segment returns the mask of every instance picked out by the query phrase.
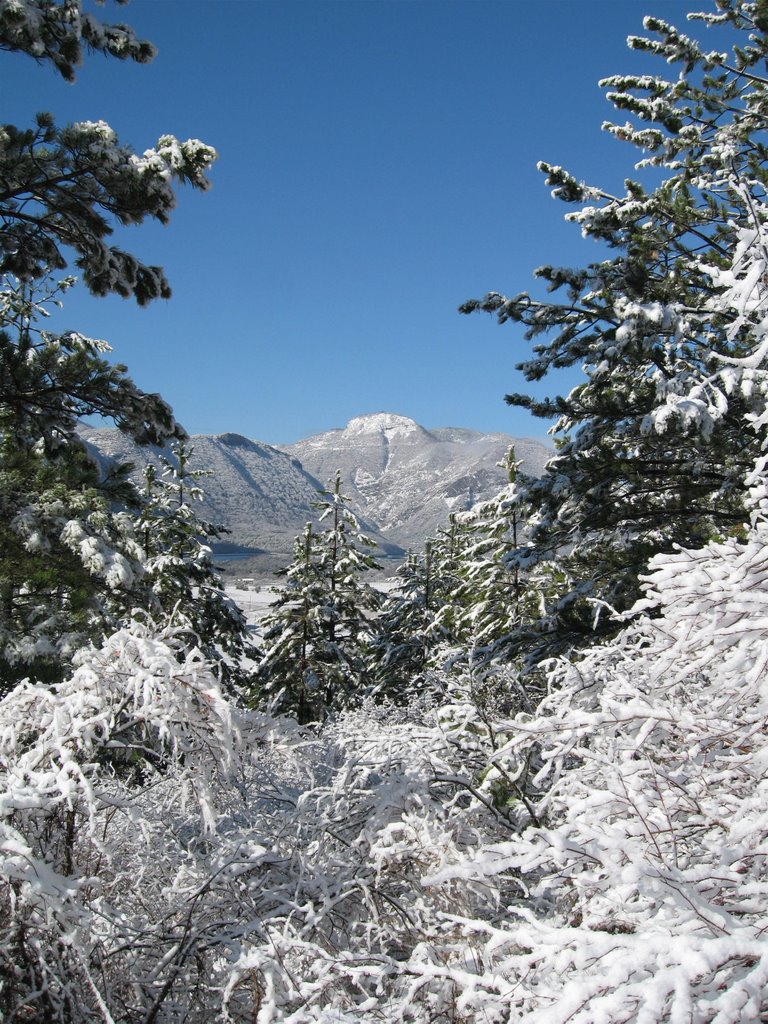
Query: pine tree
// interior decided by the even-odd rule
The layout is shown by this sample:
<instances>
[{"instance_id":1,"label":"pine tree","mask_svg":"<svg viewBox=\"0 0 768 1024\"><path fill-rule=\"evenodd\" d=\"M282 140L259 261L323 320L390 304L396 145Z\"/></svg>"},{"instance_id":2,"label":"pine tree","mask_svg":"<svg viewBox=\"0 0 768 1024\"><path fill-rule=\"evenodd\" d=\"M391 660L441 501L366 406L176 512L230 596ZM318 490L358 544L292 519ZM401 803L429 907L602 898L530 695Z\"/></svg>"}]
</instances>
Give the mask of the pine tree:
<instances>
[{"instance_id":1,"label":"pine tree","mask_svg":"<svg viewBox=\"0 0 768 1024\"><path fill-rule=\"evenodd\" d=\"M73 332L60 335L43 330L39 322L71 283L71 278L54 287L42 282L35 288L7 279L0 296L0 436L0 507L5 525L0 545L0 683L5 689L29 671L50 681L58 677L74 650L114 620L114 597L122 592L124 603L141 573L140 552L134 538L131 509L137 508L137 494L120 466L101 476L76 434L78 417L94 414L115 418L123 429L139 440L156 440L180 431L166 402L138 390L120 365L110 365L104 357L105 345Z\"/></svg>"},{"instance_id":2,"label":"pine tree","mask_svg":"<svg viewBox=\"0 0 768 1024\"><path fill-rule=\"evenodd\" d=\"M186 183L203 190L210 186L205 174L216 156L214 149L195 139L181 142L171 135L162 135L155 146L137 156L130 147L120 144L114 131L104 121L75 123L62 128L56 127L49 113L38 114L34 127L25 130L7 124L0 129L0 271L29 282L67 266L66 250L73 250L85 284L94 295L116 294L135 297L140 304L171 294L162 268L146 265L132 255L106 243L113 219L121 224L139 224L149 217L166 224L175 203L173 183ZM118 58L147 63L155 54L154 46L137 38L129 26L104 24L82 9L82 0L26 0L21 4L5 0L0 5L0 48L52 64L69 81L73 81L85 48Z\"/></svg>"},{"instance_id":3,"label":"pine tree","mask_svg":"<svg viewBox=\"0 0 768 1024\"><path fill-rule=\"evenodd\" d=\"M156 54L154 46L146 40L138 39L132 29L123 23L111 24L101 22L91 13L83 12L81 0L26 0L22 3L11 0L3 0L0 4L0 49L26 53L39 62L49 61L67 82L74 82L77 69L83 61L83 45L89 51L101 53L118 59L146 63L152 60ZM128 0L117 0L119 4Z\"/></svg>"},{"instance_id":4,"label":"pine tree","mask_svg":"<svg viewBox=\"0 0 768 1024\"><path fill-rule=\"evenodd\" d=\"M384 599L381 611L376 620L376 632L370 643L368 661L372 695L406 703L414 694L414 689L422 685L431 654L442 637L434 617L438 607L434 576L433 542L428 540L421 555L410 553L397 571L395 586Z\"/></svg>"},{"instance_id":5,"label":"pine tree","mask_svg":"<svg viewBox=\"0 0 768 1024\"><path fill-rule=\"evenodd\" d=\"M464 609L463 599L460 594L462 561L468 538L468 531L462 514L450 513L447 526L438 528L435 537L430 540L431 552L431 605L434 610L431 632L441 646L449 645L455 647L460 646Z\"/></svg>"},{"instance_id":6,"label":"pine tree","mask_svg":"<svg viewBox=\"0 0 768 1024\"><path fill-rule=\"evenodd\" d=\"M521 569L512 556L523 542L523 523L524 507L520 497L518 475L521 462L515 459L515 448L511 448L504 463L508 477L508 486L492 498L461 514L466 538L461 556L459 573L460 579L456 592L457 603L461 610L458 621L457 634L471 661L475 662L493 657L510 632L518 626L522 613L523 583Z\"/></svg>"},{"instance_id":7,"label":"pine tree","mask_svg":"<svg viewBox=\"0 0 768 1024\"><path fill-rule=\"evenodd\" d=\"M373 544L362 534L341 490L341 476L337 473L332 489L324 491L316 506L320 513L320 523L327 522L326 529L317 529L310 523L296 541L294 562L283 572L287 582L263 624L265 652L259 674L261 693L275 698L277 710L295 715L302 724L323 720L327 715L358 703L367 690L366 653L373 627L372 617L382 602L379 594L362 578L365 573L378 567L373 554Z\"/></svg>"},{"instance_id":8,"label":"pine tree","mask_svg":"<svg viewBox=\"0 0 768 1024\"><path fill-rule=\"evenodd\" d=\"M314 526L308 522L303 533L296 537L293 562L279 573L285 580L285 587L278 589L269 614L262 622L265 656L259 668L259 690L254 699L272 699L279 711L295 715L301 725L313 721L320 715L320 681L314 669L313 653L318 642L318 612L321 606L322 590L318 583L313 560Z\"/></svg>"},{"instance_id":9,"label":"pine tree","mask_svg":"<svg viewBox=\"0 0 768 1024\"><path fill-rule=\"evenodd\" d=\"M144 550L142 587L146 610L156 622L173 625L186 639L184 651L197 648L219 673L222 688L231 695L243 694L249 681L242 659L255 654L248 641L246 622L243 613L225 593L220 576L214 566L209 541L223 535L223 529L200 519L193 506L204 495L197 483L206 472L189 468L194 449L182 441L172 444L170 457L159 455L162 468L160 476L151 463L146 467L144 505L136 524L136 535Z\"/></svg>"},{"instance_id":10,"label":"pine tree","mask_svg":"<svg viewBox=\"0 0 768 1024\"><path fill-rule=\"evenodd\" d=\"M369 655L375 693L404 702L413 694L414 686L422 686L426 677L464 657L467 640L471 633L471 608L479 593L466 584L466 560L474 540L472 533L471 513L450 513L446 527L438 529L435 537L427 539L422 555L410 554L396 574L397 583L385 600Z\"/></svg>"},{"instance_id":11,"label":"pine tree","mask_svg":"<svg viewBox=\"0 0 768 1024\"><path fill-rule=\"evenodd\" d=\"M518 648L540 657L582 644L587 636L612 634L618 626L607 614L595 616L601 602L626 610L638 595L638 577L651 554L738 530L744 520L745 477L754 459L756 441L743 427L762 391L714 389L709 379L724 358L737 358L749 349L749 334L728 334L726 320L711 306L714 287L709 268L726 266L736 247L738 227L747 221L752 203L763 194L766 179L764 133L768 111L761 72L767 51L763 6L734 0L721 0L716 15L691 16L742 33L745 40L733 53L709 52L658 18L645 19L650 38L630 38L632 48L656 54L681 70L675 81L651 76L617 76L603 82L614 105L640 122L604 126L613 135L645 153L638 166L665 172L665 181L648 192L639 181L627 179L623 196L583 184L560 167L540 164L555 197L583 207L568 216L586 235L608 246L616 255L578 270L547 265L536 272L551 292L565 292L560 302L522 294L509 299L495 292L461 306L462 312L484 309L503 322L523 325L527 339L537 339L533 357L519 366L529 381L539 380L557 368L583 364L586 380L567 395L544 401L511 394L506 401L544 418L557 417L558 449L543 478L525 487L525 498L532 510L530 541L518 553L518 565L541 565L553 586L537 626L518 635Z\"/></svg>"},{"instance_id":12,"label":"pine tree","mask_svg":"<svg viewBox=\"0 0 768 1024\"><path fill-rule=\"evenodd\" d=\"M0 546L0 675L6 687L28 668L50 680L58 679L75 648L110 625L142 571L130 513L138 499L119 470L101 478L76 435L77 418L93 414L110 419L142 445L186 436L163 399L138 390L121 365L111 365L103 356L109 347L71 330L59 335L39 329L36 322L74 279L50 287L47 276L73 258L92 294L132 296L141 304L171 292L162 271L105 242L114 224L138 224L149 216L165 224L175 203L173 184L186 182L204 190L215 151L194 139L182 144L168 134L138 158L104 122L82 122L58 129L49 114L41 114L29 131L9 125L0 128L0 364L0 475L6 532ZM52 64L68 80L73 80L85 49L141 62L151 59L155 50L124 25L107 25L83 10L81 0L0 0L0 48Z\"/></svg>"}]
</instances>

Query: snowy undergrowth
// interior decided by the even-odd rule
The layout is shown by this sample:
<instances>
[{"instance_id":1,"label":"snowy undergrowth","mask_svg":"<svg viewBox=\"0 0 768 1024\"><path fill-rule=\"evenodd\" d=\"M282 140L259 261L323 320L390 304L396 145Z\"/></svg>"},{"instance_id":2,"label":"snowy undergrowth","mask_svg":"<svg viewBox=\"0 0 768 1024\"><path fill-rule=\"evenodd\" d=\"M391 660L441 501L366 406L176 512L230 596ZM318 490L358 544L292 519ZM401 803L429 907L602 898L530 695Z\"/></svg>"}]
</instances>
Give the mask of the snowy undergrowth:
<instances>
[{"instance_id":1,"label":"snowy undergrowth","mask_svg":"<svg viewBox=\"0 0 768 1024\"><path fill-rule=\"evenodd\" d=\"M172 636L135 624L84 655L70 679L53 689L24 684L0 704L0 748L3 772L2 847L3 1010L7 1021L277 1021L500 1022L676 1021L753 1022L765 1014L768 823L765 668L768 619L768 525L758 516L745 542L733 539L655 559L646 582L645 612L612 643L550 668L550 694L536 715L505 719L474 715L471 687L440 709L367 706L313 732L288 719L253 713L234 721L203 658L180 658Z\"/></svg>"},{"instance_id":2,"label":"snowy undergrowth","mask_svg":"<svg viewBox=\"0 0 768 1024\"><path fill-rule=\"evenodd\" d=\"M146 626L136 624L111 636L101 648L84 651L72 676L54 689L25 682L0 703L0 762L2 777L0 840L3 868L0 902L2 1005L4 1019L66 1021L133 1019L140 1005L147 1021L154 1005L161 1006L208 926L199 889L201 852L215 828L215 791L234 764L234 732L228 709L205 662L195 654L179 659L172 632L155 637Z\"/></svg>"},{"instance_id":3,"label":"snowy undergrowth","mask_svg":"<svg viewBox=\"0 0 768 1024\"><path fill-rule=\"evenodd\" d=\"M434 714L377 707L350 714L316 734L288 719L253 713L234 720L203 657L181 654L173 634L135 623L82 655L70 678L52 689L25 682L0 704L0 745L3 879L0 900L2 1011L7 1021L177 1021L312 1019L337 1008L364 1020L381 996L391 1010L412 1000L425 1019L440 1020L443 1007L454 1007L467 953L444 960L442 915L454 911L485 916L485 904L498 904L498 883L450 881L434 887L422 879L458 862L490 835L500 839L510 831L472 784L479 750L470 756L436 724Z\"/></svg>"},{"instance_id":4,"label":"snowy undergrowth","mask_svg":"<svg viewBox=\"0 0 768 1024\"><path fill-rule=\"evenodd\" d=\"M653 560L646 603L661 610L659 619L641 618L609 645L587 652L580 661L554 666L550 676L552 691L534 720L516 720L511 741L495 756L503 761L527 754L534 745L542 764L536 783L547 789L535 808L542 824L505 843L488 845L475 861L475 877L490 879L510 870L519 870L531 888L527 903L511 910L510 922L501 929L469 920L458 922L468 935L485 938L495 949L494 964L510 980L508 1019L555 1022L684 1021L753 1022L764 1015L768 952L764 934L768 923L766 748L765 636L768 623L768 527L759 521L745 545L734 540Z\"/></svg>"},{"instance_id":5,"label":"snowy undergrowth","mask_svg":"<svg viewBox=\"0 0 768 1024\"><path fill-rule=\"evenodd\" d=\"M226 991L231 1004L257 992L258 1021L437 1021L644 1022L672 1021L755 1022L766 1012L768 897L768 816L765 671L768 618L768 527L761 519L744 542L731 540L654 559L647 581L646 615L628 626L614 643L588 651L578 662L552 665L549 696L537 714L480 727L457 702L431 723L395 722L366 712L345 717L322 741L335 751L328 782L304 791L295 804L294 835L302 815L308 832L293 852L293 902L276 911L263 942L245 947Z\"/></svg>"}]
</instances>

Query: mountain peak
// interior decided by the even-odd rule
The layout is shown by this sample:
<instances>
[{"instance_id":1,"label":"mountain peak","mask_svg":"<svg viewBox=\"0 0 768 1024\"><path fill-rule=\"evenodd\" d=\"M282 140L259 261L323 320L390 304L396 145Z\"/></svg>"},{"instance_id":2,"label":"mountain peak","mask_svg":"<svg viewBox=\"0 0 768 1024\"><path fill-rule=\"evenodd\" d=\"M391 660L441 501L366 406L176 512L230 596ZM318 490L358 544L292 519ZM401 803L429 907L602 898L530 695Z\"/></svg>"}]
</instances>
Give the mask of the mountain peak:
<instances>
[{"instance_id":1,"label":"mountain peak","mask_svg":"<svg viewBox=\"0 0 768 1024\"><path fill-rule=\"evenodd\" d=\"M415 421L407 417L392 413L380 412L356 417L349 421L344 429L344 433L352 435L384 433L388 436L400 436L417 432L422 430Z\"/></svg>"},{"instance_id":2,"label":"mountain peak","mask_svg":"<svg viewBox=\"0 0 768 1024\"><path fill-rule=\"evenodd\" d=\"M258 450L260 445L240 434L231 432L227 432L215 436L214 439L225 446L233 448L242 448Z\"/></svg>"},{"instance_id":3,"label":"mountain peak","mask_svg":"<svg viewBox=\"0 0 768 1024\"><path fill-rule=\"evenodd\" d=\"M328 481L340 470L344 489L353 510L401 547L417 550L447 519L450 513L468 509L498 493L508 484L507 475L499 466L513 444L517 444L518 457L524 460L524 472L539 476L550 452L542 443L518 440L503 434L488 435L462 428L426 429L408 417L385 412L355 417L342 429L337 428L290 445L286 450L297 457L306 470L318 480Z\"/></svg>"}]
</instances>

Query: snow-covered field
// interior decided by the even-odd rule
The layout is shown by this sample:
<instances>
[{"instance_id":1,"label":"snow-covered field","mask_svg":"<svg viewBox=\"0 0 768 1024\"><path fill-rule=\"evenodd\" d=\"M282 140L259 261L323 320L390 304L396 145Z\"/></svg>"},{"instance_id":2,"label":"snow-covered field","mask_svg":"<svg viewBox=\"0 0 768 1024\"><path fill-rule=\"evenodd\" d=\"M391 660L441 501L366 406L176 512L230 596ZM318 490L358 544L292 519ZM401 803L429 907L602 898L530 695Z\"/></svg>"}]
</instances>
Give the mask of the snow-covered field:
<instances>
[{"instance_id":1,"label":"snow-covered field","mask_svg":"<svg viewBox=\"0 0 768 1024\"><path fill-rule=\"evenodd\" d=\"M255 625L266 613L270 605L275 598L275 589L269 585L256 584L253 590L242 587L233 587L227 586L226 593L241 609L245 615L249 625Z\"/></svg>"},{"instance_id":2,"label":"snow-covered field","mask_svg":"<svg viewBox=\"0 0 768 1024\"><path fill-rule=\"evenodd\" d=\"M226 594L241 608L249 625L256 625L267 614L269 607L275 598L278 587L268 582L254 580L252 584L247 580L237 580L237 585L226 585ZM384 593L389 593L397 584L397 578L391 577L374 582L373 586Z\"/></svg>"}]
</instances>

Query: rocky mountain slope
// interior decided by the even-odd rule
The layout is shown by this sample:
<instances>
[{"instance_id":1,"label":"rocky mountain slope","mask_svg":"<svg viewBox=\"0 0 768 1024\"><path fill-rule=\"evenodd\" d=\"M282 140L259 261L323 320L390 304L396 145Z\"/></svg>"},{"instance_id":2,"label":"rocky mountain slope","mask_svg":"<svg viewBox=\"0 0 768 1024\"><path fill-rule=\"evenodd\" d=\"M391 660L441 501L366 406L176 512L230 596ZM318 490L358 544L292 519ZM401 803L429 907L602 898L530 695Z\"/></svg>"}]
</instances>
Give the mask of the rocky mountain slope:
<instances>
[{"instance_id":1,"label":"rocky mountain slope","mask_svg":"<svg viewBox=\"0 0 768 1024\"><path fill-rule=\"evenodd\" d=\"M541 442L457 428L427 430L406 417L383 413L355 418L344 428L327 432L281 449L231 433L192 436L190 442L194 450L192 466L209 472L200 482L206 494L199 511L202 517L230 529L225 544L233 549L277 556L281 564L292 551L294 538L316 514L311 504L340 468L352 509L361 519L366 532L379 543L385 554L398 555L408 548L416 549L446 521L449 513L463 509L498 492L506 481L504 471L498 467L513 442L526 472L539 475L550 451ZM82 426L81 435L98 459L134 463L136 483L141 483L146 461L158 462L157 449L139 447L115 429Z\"/></svg>"},{"instance_id":2,"label":"rocky mountain slope","mask_svg":"<svg viewBox=\"0 0 768 1024\"><path fill-rule=\"evenodd\" d=\"M231 432L215 436L197 435L189 439L193 450L191 468L205 470L209 474L200 481L205 496L199 510L201 517L217 524L225 525L230 532L225 539L227 546L251 550L255 553L265 551L281 554L291 551L294 538L307 522L317 517L310 503L316 499L320 484L303 469L296 459L273 447ZM80 434L99 458L133 463L136 468L133 477L141 485L144 465L150 460L159 466L158 449L140 447L115 429L82 426Z\"/></svg>"},{"instance_id":3,"label":"rocky mountain slope","mask_svg":"<svg viewBox=\"0 0 768 1024\"><path fill-rule=\"evenodd\" d=\"M498 466L514 443L517 457L523 460L522 471L538 477L552 451L543 443L530 439L515 439L503 433L486 434L463 428L426 429L407 417L386 413L356 417L342 429L330 430L287 447L283 450L297 457L306 470L324 482L341 470L345 488L356 511L401 547L417 549L439 526L444 525L450 512L463 510L497 493L507 483L505 471Z\"/></svg>"}]
</instances>

